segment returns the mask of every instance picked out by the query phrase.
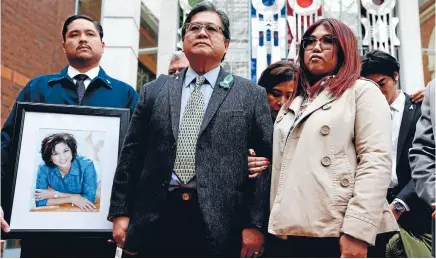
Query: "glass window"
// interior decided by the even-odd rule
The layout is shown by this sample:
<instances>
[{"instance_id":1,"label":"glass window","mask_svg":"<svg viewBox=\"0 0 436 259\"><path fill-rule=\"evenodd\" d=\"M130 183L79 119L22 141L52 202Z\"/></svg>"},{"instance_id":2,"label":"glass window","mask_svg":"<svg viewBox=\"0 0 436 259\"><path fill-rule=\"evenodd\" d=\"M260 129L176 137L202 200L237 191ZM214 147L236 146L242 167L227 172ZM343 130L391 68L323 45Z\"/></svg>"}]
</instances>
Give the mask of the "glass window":
<instances>
[{"instance_id":1,"label":"glass window","mask_svg":"<svg viewBox=\"0 0 436 259\"><path fill-rule=\"evenodd\" d=\"M420 0L419 3L420 20L421 38L422 49L423 59L424 81L425 84L428 84L431 80L435 78L435 22L435 14L434 10L435 6L435 0Z\"/></svg>"},{"instance_id":2,"label":"glass window","mask_svg":"<svg viewBox=\"0 0 436 259\"><path fill-rule=\"evenodd\" d=\"M156 77L156 73L154 73L151 71L139 61L138 62L137 83L137 92L140 92L143 85L155 79Z\"/></svg>"},{"instance_id":3,"label":"glass window","mask_svg":"<svg viewBox=\"0 0 436 259\"><path fill-rule=\"evenodd\" d=\"M88 16L97 21L101 21L101 14L102 8L101 10L102 4L102 0L78 0L77 5L77 13L80 14L84 14Z\"/></svg>"},{"instance_id":4,"label":"glass window","mask_svg":"<svg viewBox=\"0 0 436 259\"><path fill-rule=\"evenodd\" d=\"M157 56L158 38L159 20L160 2L153 0L142 0L141 6L139 38L138 68L138 72L137 85L139 91L143 84L151 81L156 78L157 68Z\"/></svg>"}]
</instances>

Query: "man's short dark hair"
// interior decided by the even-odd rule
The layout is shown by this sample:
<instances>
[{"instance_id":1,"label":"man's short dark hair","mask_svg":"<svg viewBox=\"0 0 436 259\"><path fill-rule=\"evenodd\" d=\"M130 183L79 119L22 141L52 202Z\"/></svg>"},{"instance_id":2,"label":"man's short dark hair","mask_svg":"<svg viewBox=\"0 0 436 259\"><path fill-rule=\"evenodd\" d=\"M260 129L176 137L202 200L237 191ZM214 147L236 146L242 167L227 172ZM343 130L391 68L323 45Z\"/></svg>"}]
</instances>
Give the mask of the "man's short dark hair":
<instances>
[{"instance_id":1,"label":"man's short dark hair","mask_svg":"<svg viewBox=\"0 0 436 259\"><path fill-rule=\"evenodd\" d=\"M185 20L184 25L182 28L182 38L183 40L186 32L185 23L190 23L193 16L198 13L202 12L207 11L215 12L220 18L223 25L223 33L225 40L230 40L230 24L229 19L226 13L216 8L214 4L210 2L200 2L193 7L190 12L187 16Z\"/></svg>"},{"instance_id":2,"label":"man's short dark hair","mask_svg":"<svg viewBox=\"0 0 436 259\"><path fill-rule=\"evenodd\" d=\"M374 50L369 52L364 56L362 58L362 65L361 76L366 77L370 75L379 74L383 74L395 79L395 72L399 73L400 65L396 59L392 56L382 51L378 50Z\"/></svg>"},{"instance_id":3,"label":"man's short dark hair","mask_svg":"<svg viewBox=\"0 0 436 259\"><path fill-rule=\"evenodd\" d=\"M66 34L68 30L68 26L74 21L78 19L84 19L89 21L93 23L100 36L101 41L103 37L103 29L100 23L86 15L80 14L77 15L74 15L66 19L63 26L62 35L64 42L66 39Z\"/></svg>"},{"instance_id":4,"label":"man's short dark hair","mask_svg":"<svg viewBox=\"0 0 436 259\"><path fill-rule=\"evenodd\" d=\"M65 143L70 149L72 153L72 161L76 158L77 154L77 142L73 135L68 133L56 133L49 135L42 140L40 154L41 152L42 159L48 167L55 167L55 165L52 161L51 158L52 154L54 151L57 144L61 143Z\"/></svg>"}]
</instances>

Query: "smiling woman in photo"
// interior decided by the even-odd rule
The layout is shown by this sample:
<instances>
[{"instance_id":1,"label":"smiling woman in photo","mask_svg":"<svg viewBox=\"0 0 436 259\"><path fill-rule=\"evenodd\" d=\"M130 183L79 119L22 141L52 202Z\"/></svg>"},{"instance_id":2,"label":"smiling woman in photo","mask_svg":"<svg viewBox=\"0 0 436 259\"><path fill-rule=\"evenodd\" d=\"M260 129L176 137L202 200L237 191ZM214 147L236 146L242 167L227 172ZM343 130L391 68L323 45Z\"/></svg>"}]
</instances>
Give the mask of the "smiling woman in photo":
<instances>
[{"instance_id":1,"label":"smiling woman in photo","mask_svg":"<svg viewBox=\"0 0 436 259\"><path fill-rule=\"evenodd\" d=\"M77 155L77 142L72 134L64 133L55 133L44 138L41 144L41 153L43 161L38 169L36 184L36 189L34 195L37 207L69 203L79 207L82 211L91 212L96 210L95 202L97 186L97 174L93 162L89 159L83 156Z\"/></svg>"}]
</instances>

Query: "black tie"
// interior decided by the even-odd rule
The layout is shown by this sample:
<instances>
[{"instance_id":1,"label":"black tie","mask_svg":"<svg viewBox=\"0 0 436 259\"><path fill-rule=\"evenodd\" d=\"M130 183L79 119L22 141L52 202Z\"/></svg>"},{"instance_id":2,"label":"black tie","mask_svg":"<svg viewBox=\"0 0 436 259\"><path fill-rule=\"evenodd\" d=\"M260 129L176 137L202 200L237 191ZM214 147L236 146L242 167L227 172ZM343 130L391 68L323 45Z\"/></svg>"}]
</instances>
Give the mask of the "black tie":
<instances>
[{"instance_id":1,"label":"black tie","mask_svg":"<svg viewBox=\"0 0 436 259\"><path fill-rule=\"evenodd\" d=\"M83 97L84 97L85 92L85 88L84 81L89 78L88 77L86 74L79 74L75 76L74 75L74 79L76 79L76 85L78 96L78 104L81 105Z\"/></svg>"}]
</instances>

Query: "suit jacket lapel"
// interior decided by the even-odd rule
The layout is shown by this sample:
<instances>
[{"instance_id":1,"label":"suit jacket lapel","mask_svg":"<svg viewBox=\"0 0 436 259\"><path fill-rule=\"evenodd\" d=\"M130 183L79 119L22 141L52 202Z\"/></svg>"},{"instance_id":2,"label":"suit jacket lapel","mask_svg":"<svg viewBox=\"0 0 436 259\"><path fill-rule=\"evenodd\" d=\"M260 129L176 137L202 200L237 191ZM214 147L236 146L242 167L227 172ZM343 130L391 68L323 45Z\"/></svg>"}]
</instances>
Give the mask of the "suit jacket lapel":
<instances>
[{"instance_id":1,"label":"suit jacket lapel","mask_svg":"<svg viewBox=\"0 0 436 259\"><path fill-rule=\"evenodd\" d=\"M174 80L171 80L171 83L170 87L168 87L170 103L170 108L172 128L175 140L177 141L179 129L180 114L181 108L181 101L183 85L185 76L187 69L184 69L179 75L174 78Z\"/></svg>"},{"instance_id":2,"label":"suit jacket lapel","mask_svg":"<svg viewBox=\"0 0 436 259\"><path fill-rule=\"evenodd\" d=\"M230 73L225 72L223 68L221 68L215 85L210 99L203 118L203 121L200 128L199 135L199 137L210 122L213 117L223 101L234 83L234 81L231 82L229 88L224 88L219 85L220 82L224 80L224 78Z\"/></svg>"},{"instance_id":3,"label":"suit jacket lapel","mask_svg":"<svg viewBox=\"0 0 436 259\"><path fill-rule=\"evenodd\" d=\"M412 103L411 98L410 96L406 95L405 94L406 99L400 128L398 137L397 148L396 164L398 165L404 146L404 144L408 136L411 125L416 108L416 105Z\"/></svg>"}]
</instances>

